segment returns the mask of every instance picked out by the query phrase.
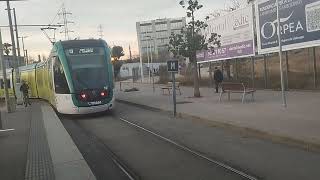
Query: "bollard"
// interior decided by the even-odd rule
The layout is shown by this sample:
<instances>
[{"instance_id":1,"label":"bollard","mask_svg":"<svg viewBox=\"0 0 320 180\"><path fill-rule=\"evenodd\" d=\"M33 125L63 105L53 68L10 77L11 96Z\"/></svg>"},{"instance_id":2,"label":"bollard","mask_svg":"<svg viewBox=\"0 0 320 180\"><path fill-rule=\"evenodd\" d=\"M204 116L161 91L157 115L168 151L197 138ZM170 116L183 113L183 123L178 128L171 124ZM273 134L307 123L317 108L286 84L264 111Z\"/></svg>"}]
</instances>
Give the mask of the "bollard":
<instances>
[{"instance_id":1,"label":"bollard","mask_svg":"<svg viewBox=\"0 0 320 180\"><path fill-rule=\"evenodd\" d=\"M2 111L0 109L0 130L3 129L2 120Z\"/></svg>"},{"instance_id":2,"label":"bollard","mask_svg":"<svg viewBox=\"0 0 320 180\"><path fill-rule=\"evenodd\" d=\"M9 97L8 106L8 113L12 113L16 111L16 101L15 97Z\"/></svg>"}]
</instances>

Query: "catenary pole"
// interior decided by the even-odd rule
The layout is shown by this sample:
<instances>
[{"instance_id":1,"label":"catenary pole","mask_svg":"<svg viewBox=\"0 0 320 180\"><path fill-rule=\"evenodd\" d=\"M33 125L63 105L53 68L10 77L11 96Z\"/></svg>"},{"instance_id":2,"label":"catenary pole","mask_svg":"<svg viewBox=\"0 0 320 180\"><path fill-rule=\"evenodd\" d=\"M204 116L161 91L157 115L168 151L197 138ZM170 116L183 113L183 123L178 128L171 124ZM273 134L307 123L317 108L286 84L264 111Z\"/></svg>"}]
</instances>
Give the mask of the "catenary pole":
<instances>
[{"instance_id":1,"label":"catenary pole","mask_svg":"<svg viewBox=\"0 0 320 180\"><path fill-rule=\"evenodd\" d=\"M7 2L8 20L9 20L10 32L12 44L12 50L13 60L15 63L16 80L16 82L20 82L19 74L18 69L17 57L16 50L15 38L14 37L13 26L11 13L10 4L9 0L5 1Z\"/></svg>"},{"instance_id":2,"label":"catenary pole","mask_svg":"<svg viewBox=\"0 0 320 180\"><path fill-rule=\"evenodd\" d=\"M280 13L279 0L276 0L277 14L277 22L278 26L277 27L278 31L278 35L279 51L280 67L281 86L282 98L282 102L284 107L287 107L287 102L285 89L284 80L283 70L282 53L282 48L281 33L280 22L281 24L280 17Z\"/></svg>"}]
</instances>

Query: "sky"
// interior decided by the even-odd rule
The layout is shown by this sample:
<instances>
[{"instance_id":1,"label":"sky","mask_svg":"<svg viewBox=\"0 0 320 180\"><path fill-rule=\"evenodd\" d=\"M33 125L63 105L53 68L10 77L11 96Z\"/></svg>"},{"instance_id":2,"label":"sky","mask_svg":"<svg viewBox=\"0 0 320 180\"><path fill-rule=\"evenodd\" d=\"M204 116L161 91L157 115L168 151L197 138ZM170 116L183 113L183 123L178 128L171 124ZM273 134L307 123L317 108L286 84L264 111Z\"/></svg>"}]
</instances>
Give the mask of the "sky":
<instances>
[{"instance_id":1,"label":"sky","mask_svg":"<svg viewBox=\"0 0 320 180\"><path fill-rule=\"evenodd\" d=\"M132 53L136 55L139 53L138 50L136 30L136 22L150 20L160 18L168 18L181 17L185 16L185 10L179 4L179 0L90 0L27 0L25 1L11 2L11 7L16 9L18 24L47 24L51 23L56 24L62 22L62 18L56 15L59 9L64 5L67 11L73 13L67 18L75 23L70 25L70 30L75 31L69 35L73 39L79 37L82 39L91 38L99 38L98 27L101 24L103 28L103 38L111 45L118 45L123 46L125 50L125 54L128 54L128 47L131 45ZM21 27L19 30L19 36L29 36L25 40L25 46L31 56L43 55L48 56L51 48L51 44L39 27ZM198 14L199 17L204 17L215 10L224 8L227 0L198 0L205 6ZM9 25L5 2L0 2L0 26ZM11 43L9 31L9 28L1 28L3 41ZM64 40L64 35L59 32L63 29L58 29L56 35L58 40ZM52 36L54 33L47 32Z\"/></svg>"}]
</instances>

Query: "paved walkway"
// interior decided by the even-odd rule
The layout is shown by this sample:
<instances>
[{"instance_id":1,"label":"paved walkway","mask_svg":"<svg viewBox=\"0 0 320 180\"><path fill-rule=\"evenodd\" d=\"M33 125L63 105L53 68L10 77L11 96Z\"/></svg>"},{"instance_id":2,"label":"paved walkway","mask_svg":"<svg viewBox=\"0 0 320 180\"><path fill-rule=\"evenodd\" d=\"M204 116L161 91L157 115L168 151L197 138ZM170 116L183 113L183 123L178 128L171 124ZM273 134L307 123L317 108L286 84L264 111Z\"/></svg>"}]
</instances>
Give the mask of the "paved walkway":
<instances>
[{"instance_id":1,"label":"paved walkway","mask_svg":"<svg viewBox=\"0 0 320 180\"><path fill-rule=\"evenodd\" d=\"M248 102L242 105L240 94L231 94L231 101L228 101L227 95L224 95L222 103L219 103L219 95L215 93L213 89L205 88L201 88L202 98L193 98L193 89L190 87L182 87L183 96L177 96L178 103L177 108L178 113L190 116L194 116L203 119L247 129L259 132L269 136L286 139L317 146L320 145L320 112L319 108L320 102L320 92L288 92L288 108L282 107L281 93L276 91L258 91L255 95L256 98L255 102ZM153 92L152 85L142 84L133 84L122 85L123 89L135 86L141 90L137 92L124 92L119 90L119 82L117 85L117 99L168 111L172 111L172 98L169 96L162 95L159 85L156 86L155 92ZM250 95L247 99L250 100Z\"/></svg>"},{"instance_id":2,"label":"paved walkway","mask_svg":"<svg viewBox=\"0 0 320 180\"><path fill-rule=\"evenodd\" d=\"M71 179L90 180L94 180L95 178L89 167L83 157L53 110L47 103L34 102L32 106L27 108L18 106L17 111L13 113L5 113L3 109L1 109L2 119L5 129L14 128L14 131L7 133L0 132L0 179L21 180L25 179L26 180L67 180Z\"/></svg>"}]
</instances>

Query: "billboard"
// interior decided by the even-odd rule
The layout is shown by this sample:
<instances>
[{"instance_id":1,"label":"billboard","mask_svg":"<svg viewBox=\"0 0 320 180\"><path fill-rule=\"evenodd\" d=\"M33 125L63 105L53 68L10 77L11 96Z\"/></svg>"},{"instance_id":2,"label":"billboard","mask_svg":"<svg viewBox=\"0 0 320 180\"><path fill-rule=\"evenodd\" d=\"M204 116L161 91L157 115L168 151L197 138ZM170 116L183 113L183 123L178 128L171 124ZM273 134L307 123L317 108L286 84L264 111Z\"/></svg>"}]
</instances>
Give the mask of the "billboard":
<instances>
[{"instance_id":1,"label":"billboard","mask_svg":"<svg viewBox=\"0 0 320 180\"><path fill-rule=\"evenodd\" d=\"M279 8L281 35L281 41L283 46L283 50L286 51L296 49L311 47L320 45L320 0L279 0ZM271 53L278 51L277 21L277 11L276 0L258 0L256 3L256 22L257 30L258 50L259 54Z\"/></svg>"},{"instance_id":2,"label":"billboard","mask_svg":"<svg viewBox=\"0 0 320 180\"><path fill-rule=\"evenodd\" d=\"M234 11L224 16L212 19L207 22L208 26L204 32L202 32L205 36L209 37L212 33L216 33L221 36L221 47L216 48L214 52L210 51L201 51L197 52L197 58L198 62L203 62L223 60L227 59L244 57L253 56L255 55L254 38L253 27L253 11L251 6L245 8Z\"/></svg>"}]
</instances>

